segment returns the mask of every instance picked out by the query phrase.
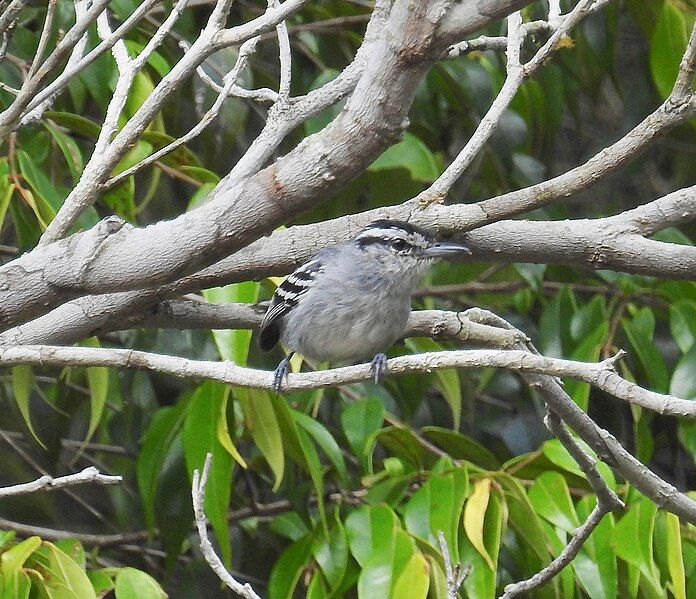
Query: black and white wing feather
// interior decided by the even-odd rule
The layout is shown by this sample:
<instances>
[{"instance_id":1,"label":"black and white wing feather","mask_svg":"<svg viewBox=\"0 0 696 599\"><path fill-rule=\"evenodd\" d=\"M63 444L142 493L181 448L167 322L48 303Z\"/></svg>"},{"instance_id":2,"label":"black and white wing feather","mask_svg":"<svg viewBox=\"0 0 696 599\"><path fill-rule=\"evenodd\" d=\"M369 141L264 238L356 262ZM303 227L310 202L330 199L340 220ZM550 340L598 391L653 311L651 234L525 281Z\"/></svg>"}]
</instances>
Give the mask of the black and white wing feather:
<instances>
[{"instance_id":1,"label":"black and white wing feather","mask_svg":"<svg viewBox=\"0 0 696 599\"><path fill-rule=\"evenodd\" d=\"M307 292L317 274L321 271L322 265L321 260L313 259L301 266L286 278L278 287L275 292L261 325L259 343L262 350L268 351L276 345L280 338L280 327L283 317L291 311L297 304L298 298Z\"/></svg>"}]
</instances>

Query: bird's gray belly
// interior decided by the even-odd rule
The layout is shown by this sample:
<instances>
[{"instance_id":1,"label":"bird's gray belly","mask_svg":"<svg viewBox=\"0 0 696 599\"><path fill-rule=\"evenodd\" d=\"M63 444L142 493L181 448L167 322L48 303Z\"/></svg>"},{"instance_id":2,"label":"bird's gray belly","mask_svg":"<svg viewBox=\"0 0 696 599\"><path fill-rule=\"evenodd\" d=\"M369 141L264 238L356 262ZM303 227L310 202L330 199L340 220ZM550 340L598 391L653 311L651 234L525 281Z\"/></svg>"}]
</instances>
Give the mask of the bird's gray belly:
<instances>
[{"instance_id":1,"label":"bird's gray belly","mask_svg":"<svg viewBox=\"0 0 696 599\"><path fill-rule=\"evenodd\" d=\"M324 306L313 302L306 302L304 306L300 305L287 316L294 320L287 325L281 335L282 342L289 348L315 360L334 362L349 362L373 357L376 353L383 352L403 335L410 310L410 302L378 301L358 301L351 304L336 304Z\"/></svg>"}]
</instances>

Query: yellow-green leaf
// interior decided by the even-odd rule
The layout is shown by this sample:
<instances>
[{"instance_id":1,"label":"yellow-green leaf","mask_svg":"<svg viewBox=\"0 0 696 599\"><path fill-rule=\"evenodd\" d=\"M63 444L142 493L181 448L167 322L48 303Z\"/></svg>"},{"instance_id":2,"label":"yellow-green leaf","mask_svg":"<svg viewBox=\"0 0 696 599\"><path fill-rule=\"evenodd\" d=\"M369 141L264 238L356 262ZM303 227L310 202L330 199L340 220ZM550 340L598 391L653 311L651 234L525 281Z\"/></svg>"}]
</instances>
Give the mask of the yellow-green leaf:
<instances>
[{"instance_id":1,"label":"yellow-green leaf","mask_svg":"<svg viewBox=\"0 0 696 599\"><path fill-rule=\"evenodd\" d=\"M429 566L426 560L421 553L415 552L408 561L399 575L392 589L391 596L395 599L407 597L410 599L423 599L427 596L430 582L429 573Z\"/></svg>"},{"instance_id":2,"label":"yellow-green leaf","mask_svg":"<svg viewBox=\"0 0 696 599\"><path fill-rule=\"evenodd\" d=\"M483 536L484 522L486 512L490 496L491 480L486 478L482 478L475 482L473 486L473 491L466 504L464 511L464 528L468 538L474 547L485 560L492 571L495 571L495 565L484 544Z\"/></svg>"},{"instance_id":3,"label":"yellow-green leaf","mask_svg":"<svg viewBox=\"0 0 696 599\"><path fill-rule=\"evenodd\" d=\"M678 516L671 513L666 513L668 565L672 583L672 593L676 599L686 599L686 584L684 563L682 553L682 548L680 526Z\"/></svg>"},{"instance_id":4,"label":"yellow-green leaf","mask_svg":"<svg viewBox=\"0 0 696 599\"><path fill-rule=\"evenodd\" d=\"M14 577L29 557L41 544L41 539L37 536L33 536L28 538L10 549L2 553L0 557L0 567L5 578Z\"/></svg>"},{"instance_id":5,"label":"yellow-green leaf","mask_svg":"<svg viewBox=\"0 0 696 599\"><path fill-rule=\"evenodd\" d=\"M217 425L216 433L219 442L238 464L244 468L248 467L246 462L238 451L231 438L227 422L227 406L230 393L229 386L225 392L221 405L220 414Z\"/></svg>"},{"instance_id":6,"label":"yellow-green leaf","mask_svg":"<svg viewBox=\"0 0 696 599\"><path fill-rule=\"evenodd\" d=\"M53 574L44 579L49 596L64 597L73 595L80 599L97 599L94 590L84 570L64 552L51 543L43 543L47 551L48 562L47 569Z\"/></svg>"}]
</instances>

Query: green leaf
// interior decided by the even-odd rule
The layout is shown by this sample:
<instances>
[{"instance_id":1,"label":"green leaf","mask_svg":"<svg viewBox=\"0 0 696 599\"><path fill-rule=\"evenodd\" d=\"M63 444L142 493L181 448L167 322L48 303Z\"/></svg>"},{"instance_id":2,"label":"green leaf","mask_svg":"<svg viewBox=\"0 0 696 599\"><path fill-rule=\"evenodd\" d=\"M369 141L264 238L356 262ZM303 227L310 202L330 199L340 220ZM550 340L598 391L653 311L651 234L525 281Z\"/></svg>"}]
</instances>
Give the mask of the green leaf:
<instances>
[{"instance_id":1,"label":"green leaf","mask_svg":"<svg viewBox=\"0 0 696 599\"><path fill-rule=\"evenodd\" d=\"M669 375L661 353L655 346L652 341L655 323L654 316L649 308L642 308L631 321L622 320L622 326L628 338L653 389L658 392L666 393L669 382Z\"/></svg>"},{"instance_id":2,"label":"green leaf","mask_svg":"<svg viewBox=\"0 0 696 599\"><path fill-rule=\"evenodd\" d=\"M276 413L273 407L270 394L264 390L238 388L233 391L234 395L238 400L244 414L245 424L257 446L261 451L272 471L275 479L273 490L277 491L283 479L285 460L282 437Z\"/></svg>"},{"instance_id":3,"label":"green leaf","mask_svg":"<svg viewBox=\"0 0 696 599\"><path fill-rule=\"evenodd\" d=\"M43 443L36 433L32 423L30 411L30 402L31 392L34 382L31 366L21 365L12 368L12 383L15 400L29 432L41 447L47 449L46 445Z\"/></svg>"},{"instance_id":4,"label":"green leaf","mask_svg":"<svg viewBox=\"0 0 696 599\"><path fill-rule=\"evenodd\" d=\"M94 590L84 570L66 554L51 543L43 543L41 554L46 560L44 566L53 575L44 577L46 591L50 596L59 599L70 597L77 599L97 599ZM43 562L43 558L37 560Z\"/></svg>"},{"instance_id":5,"label":"green leaf","mask_svg":"<svg viewBox=\"0 0 696 599\"><path fill-rule=\"evenodd\" d=\"M429 567L428 563L422 554L415 550L415 546L413 551L396 578L394 582L390 596L396 599L406 597L410 599L425 599L428 594L430 581L429 574ZM408 546L413 545L413 541L406 536L402 531L398 531L402 534L397 535L397 543L400 542ZM398 562L395 566L399 566Z\"/></svg>"},{"instance_id":6,"label":"green leaf","mask_svg":"<svg viewBox=\"0 0 696 599\"><path fill-rule=\"evenodd\" d=\"M689 300L684 300L670 305L670 327L672 335L684 354L693 346L696 339L696 302Z\"/></svg>"},{"instance_id":7,"label":"green leaf","mask_svg":"<svg viewBox=\"0 0 696 599\"><path fill-rule=\"evenodd\" d=\"M500 467L500 462L490 451L480 444L464 434L439 427L433 426L426 426L421 429L421 435L446 451L448 455L455 459L462 460L466 460L479 467L490 470L498 470Z\"/></svg>"},{"instance_id":8,"label":"green leaf","mask_svg":"<svg viewBox=\"0 0 696 599\"><path fill-rule=\"evenodd\" d=\"M614 527L611 537L611 543L618 557L639 569L642 574L655 583L659 584L659 573L653 559L653 532L657 506L647 498L641 497L629 507L628 511L620 518Z\"/></svg>"},{"instance_id":9,"label":"green leaf","mask_svg":"<svg viewBox=\"0 0 696 599\"><path fill-rule=\"evenodd\" d=\"M0 193L0 229L4 223L5 218L9 205L14 193L15 189L14 184L8 184Z\"/></svg>"},{"instance_id":10,"label":"green leaf","mask_svg":"<svg viewBox=\"0 0 696 599\"><path fill-rule=\"evenodd\" d=\"M407 132L402 141L390 147L378 158L372 164L368 169L373 171L385 169L402 168L407 169L413 179L426 182L435 181L442 171L429 148L418 138L412 134Z\"/></svg>"},{"instance_id":11,"label":"green leaf","mask_svg":"<svg viewBox=\"0 0 696 599\"><path fill-rule=\"evenodd\" d=\"M438 369L435 373L438 383L438 388L447 402L451 410L453 421L452 429L456 430L460 429L462 402L462 398L460 382L458 373L456 369ZM443 347L432 339L426 338L414 338L406 340L406 346L413 351L417 353L422 353L434 351L442 351Z\"/></svg>"},{"instance_id":12,"label":"green leaf","mask_svg":"<svg viewBox=\"0 0 696 599\"><path fill-rule=\"evenodd\" d=\"M86 442L92 437L101 419L108 394L109 374L108 368L104 367L87 367L87 376L90 393L90 420L87 433L85 439ZM93 337L84 341L82 344L88 347L101 347L97 337Z\"/></svg>"},{"instance_id":13,"label":"green leaf","mask_svg":"<svg viewBox=\"0 0 696 599\"><path fill-rule=\"evenodd\" d=\"M328 535L317 535L312 544L312 553L324 576L329 586L330 593L334 593L339 587L346 571L348 559L348 544L345 529L338 516L338 512L336 512L335 517Z\"/></svg>"},{"instance_id":14,"label":"green leaf","mask_svg":"<svg viewBox=\"0 0 696 599\"><path fill-rule=\"evenodd\" d=\"M569 351L572 341L569 326L573 313L574 296L567 286L556 293L550 302L545 306L540 318L539 347L542 354L554 357L564 357Z\"/></svg>"},{"instance_id":15,"label":"green leaf","mask_svg":"<svg viewBox=\"0 0 696 599\"><path fill-rule=\"evenodd\" d=\"M148 528L155 528L155 499L159 475L168 452L183 423L186 408L188 404L188 400L181 400L174 406L161 408L155 413L144 437L136 462L136 474L138 485L142 499L145 518Z\"/></svg>"},{"instance_id":16,"label":"green leaf","mask_svg":"<svg viewBox=\"0 0 696 599\"><path fill-rule=\"evenodd\" d=\"M502 534L505 521L505 515L506 507L503 499L497 491L490 494L483 524L483 545L493 564L493 570L487 561L469 539L467 535L460 535L460 545L461 549L460 558L462 564L471 564L472 568L463 585L469 598L476 599L489 599L494 597L496 585L496 566L500 549Z\"/></svg>"},{"instance_id":17,"label":"green leaf","mask_svg":"<svg viewBox=\"0 0 696 599\"><path fill-rule=\"evenodd\" d=\"M518 479L504 473L495 473L492 478L502 487L508 508L510 524L524 542L528 545L541 561L543 566L550 562L551 556L545 534L538 516L531 505L524 488Z\"/></svg>"},{"instance_id":18,"label":"green leaf","mask_svg":"<svg viewBox=\"0 0 696 599\"><path fill-rule=\"evenodd\" d=\"M441 474L433 474L412 496L403 508L403 514L404 526L410 533L419 537L430 544L434 549L439 549L438 532L442 531L448 544L454 562L459 562L458 533L464 502L469 493L469 483L467 470L463 468L452 469L451 460L446 460L451 471Z\"/></svg>"},{"instance_id":19,"label":"green leaf","mask_svg":"<svg viewBox=\"0 0 696 599\"><path fill-rule=\"evenodd\" d=\"M495 565L492 558L486 548L484 542L483 535L483 531L485 516L490 496L491 483L491 479L485 478L475 481L471 495L466 503L463 519L464 529L470 542L478 552L484 559L491 571L495 572Z\"/></svg>"},{"instance_id":20,"label":"green leaf","mask_svg":"<svg viewBox=\"0 0 696 599\"><path fill-rule=\"evenodd\" d=\"M78 182L84 167L84 161L79 147L75 140L53 124L50 120L44 119L42 123L52 136L60 149L65 159L74 184Z\"/></svg>"},{"instance_id":21,"label":"green leaf","mask_svg":"<svg viewBox=\"0 0 696 599\"><path fill-rule=\"evenodd\" d=\"M188 472L191 478L195 469L202 470L207 453L213 454L205 495L205 513L215 532L220 546L223 560L228 567L231 563L231 548L226 516L230 501L232 477L232 460L230 455L217 439L218 420L222 417L221 409L226 393L225 385L208 381L199 386L191 397L183 425L183 444Z\"/></svg>"},{"instance_id":22,"label":"green leaf","mask_svg":"<svg viewBox=\"0 0 696 599\"><path fill-rule=\"evenodd\" d=\"M147 62L161 77L165 77L169 72L171 70L169 65L159 52L152 52L148 57ZM127 48L132 56L140 53L144 49L145 45L132 40L125 39L125 43Z\"/></svg>"},{"instance_id":23,"label":"green leaf","mask_svg":"<svg viewBox=\"0 0 696 599\"><path fill-rule=\"evenodd\" d=\"M87 118L73 113L56 111L47 111L44 116L59 125L64 127L86 137L97 138L101 130L101 126L97 123Z\"/></svg>"},{"instance_id":24,"label":"green leaf","mask_svg":"<svg viewBox=\"0 0 696 599\"><path fill-rule=\"evenodd\" d=\"M325 427L319 422L303 413L296 410L291 410L297 424L303 428L314 440L326 455L333 465L340 479L344 485L348 485L348 475L343 455L339 446L333 437Z\"/></svg>"},{"instance_id":25,"label":"green leaf","mask_svg":"<svg viewBox=\"0 0 696 599\"><path fill-rule=\"evenodd\" d=\"M572 533L580 524L571 499L567 483L564 477L556 472L546 472L539 476L529 491L528 495L531 503L537 513L566 532Z\"/></svg>"},{"instance_id":26,"label":"green leaf","mask_svg":"<svg viewBox=\"0 0 696 599\"><path fill-rule=\"evenodd\" d=\"M213 330L212 334L219 352L223 360L229 360L240 366L246 366L251 336L251 331L247 329L240 329L234 330L224 329L222 330ZM202 291L206 301L213 303L255 303L258 298L260 283L252 281L248 281Z\"/></svg>"},{"instance_id":27,"label":"green leaf","mask_svg":"<svg viewBox=\"0 0 696 599\"><path fill-rule=\"evenodd\" d=\"M15 577L26 561L41 545L41 539L37 536L32 536L14 546L0 555L0 568L6 581Z\"/></svg>"},{"instance_id":28,"label":"green leaf","mask_svg":"<svg viewBox=\"0 0 696 599\"><path fill-rule=\"evenodd\" d=\"M292 541L296 541L310 532L308 526L296 512L287 512L274 517L270 525L270 529L276 534L285 537Z\"/></svg>"},{"instance_id":29,"label":"green leaf","mask_svg":"<svg viewBox=\"0 0 696 599\"><path fill-rule=\"evenodd\" d=\"M392 553L395 533L398 527L398 520L392 509L384 505L363 506L352 512L346 519L345 526L348 541L351 553L361 567L365 566L373 556L385 553Z\"/></svg>"},{"instance_id":30,"label":"green leaf","mask_svg":"<svg viewBox=\"0 0 696 599\"><path fill-rule=\"evenodd\" d=\"M183 173L191 177L202 184L217 185L221 178L215 173L202 167L185 165L179 167L179 170Z\"/></svg>"},{"instance_id":31,"label":"green leaf","mask_svg":"<svg viewBox=\"0 0 696 599\"><path fill-rule=\"evenodd\" d=\"M612 514L607 514L596 527L572 563L573 569L578 580L591 599L611 599L617 596L617 563L616 556L611 547L611 536L614 525L614 519ZM580 520L585 521L596 504L595 496L586 496L581 499L576 506Z\"/></svg>"},{"instance_id":32,"label":"green leaf","mask_svg":"<svg viewBox=\"0 0 696 599\"><path fill-rule=\"evenodd\" d=\"M383 428L376 433L373 438L375 442L377 441L394 454L410 463L413 468L420 470L425 468L434 461L432 454L426 453L424 449L414 434L410 429L391 426Z\"/></svg>"},{"instance_id":33,"label":"green leaf","mask_svg":"<svg viewBox=\"0 0 696 599\"><path fill-rule=\"evenodd\" d=\"M583 478L586 478L584 474L580 469L574 459L557 439L552 439L543 443L542 450L545 456L554 464L565 470ZM612 490L616 490L616 481L612 470L604 463L599 460L595 452L581 439L576 437L575 439L576 443L580 444L584 451L594 458L597 462L597 467L604 479Z\"/></svg>"},{"instance_id":34,"label":"green leaf","mask_svg":"<svg viewBox=\"0 0 696 599\"><path fill-rule=\"evenodd\" d=\"M670 94L677 77L680 61L687 45L688 34L685 17L678 4L671 0L667 0L663 3L651 36L649 57L652 76L654 83L663 98L667 98Z\"/></svg>"},{"instance_id":35,"label":"green leaf","mask_svg":"<svg viewBox=\"0 0 696 599\"><path fill-rule=\"evenodd\" d=\"M51 221L62 204L64 199L64 194L56 188L48 178L41 167L35 163L31 156L25 151L17 149L17 158L21 172L29 184L34 193L32 194L33 202L29 201L28 203L41 223L47 223Z\"/></svg>"},{"instance_id":36,"label":"green leaf","mask_svg":"<svg viewBox=\"0 0 696 599\"><path fill-rule=\"evenodd\" d=\"M166 599L167 595L157 582L146 573L131 567L127 567L120 570L117 575L115 581L115 595L116 599Z\"/></svg>"},{"instance_id":37,"label":"green leaf","mask_svg":"<svg viewBox=\"0 0 696 599\"><path fill-rule=\"evenodd\" d=\"M321 572L317 572L312 578L307 589L306 599L329 599L330 595L329 595Z\"/></svg>"},{"instance_id":38,"label":"green leaf","mask_svg":"<svg viewBox=\"0 0 696 599\"><path fill-rule=\"evenodd\" d=\"M286 548L275 563L272 570L268 587L270 599L292 599L295 589L306 564L311 555L311 550L312 540L310 534L293 543Z\"/></svg>"},{"instance_id":39,"label":"green leaf","mask_svg":"<svg viewBox=\"0 0 696 599\"><path fill-rule=\"evenodd\" d=\"M602 322L593 332L587 335L571 354L571 359L576 361L595 362L599 359L601 349L606 339L608 332L608 322ZM589 400L590 384L573 380L568 380L565 385L565 390L580 408L586 411L588 406Z\"/></svg>"},{"instance_id":40,"label":"green leaf","mask_svg":"<svg viewBox=\"0 0 696 599\"><path fill-rule=\"evenodd\" d=\"M696 399L696 346L693 346L677 363L673 373L670 385L670 394L679 397L686 399Z\"/></svg>"},{"instance_id":41,"label":"green leaf","mask_svg":"<svg viewBox=\"0 0 696 599\"><path fill-rule=\"evenodd\" d=\"M246 462L237 449L230 435L227 418L227 406L231 391L229 387L226 387L222 402L220 408L220 415L218 421L216 432L217 438L220 443L236 462L240 464L243 468L247 468Z\"/></svg>"},{"instance_id":42,"label":"green leaf","mask_svg":"<svg viewBox=\"0 0 696 599\"><path fill-rule=\"evenodd\" d=\"M175 168L181 168L187 166L201 166L200 162L194 153L184 145L178 147L174 150L161 158L161 162ZM172 136L162 132L147 130L140 137L149 143L153 146L153 150L158 150L170 144L177 139ZM218 182L220 177L217 177Z\"/></svg>"},{"instance_id":43,"label":"green leaf","mask_svg":"<svg viewBox=\"0 0 696 599\"><path fill-rule=\"evenodd\" d=\"M676 599L686 599L686 581L684 563L682 552L682 544L679 517L671 513L666 513L667 543L667 555L669 571L672 583L672 593Z\"/></svg>"},{"instance_id":44,"label":"green leaf","mask_svg":"<svg viewBox=\"0 0 696 599\"><path fill-rule=\"evenodd\" d=\"M575 312L571 320L571 326L570 330L572 338L576 341L583 340L589 335L597 330L602 324L607 322L608 317L605 298L600 295L594 295L592 299Z\"/></svg>"},{"instance_id":45,"label":"green leaf","mask_svg":"<svg viewBox=\"0 0 696 599\"><path fill-rule=\"evenodd\" d=\"M380 400L375 397L368 397L367 399L349 403L344 407L341 413L341 421L344 434L354 454L360 461L363 466L363 470L371 472L371 462L367 455L370 439L382 426L384 415L384 409Z\"/></svg>"},{"instance_id":46,"label":"green leaf","mask_svg":"<svg viewBox=\"0 0 696 599\"><path fill-rule=\"evenodd\" d=\"M363 534L370 534L372 538L371 553L360 551L361 559L356 558L362 567L358 581L358 599L370 599L374 597L396 598L407 597L417 599L425 598L429 585L428 567L424 557L417 551L414 541L404 531L399 528L393 515L379 507L371 508L366 521L364 512L350 523L352 529L349 533L349 539L356 534L355 525L361 521L371 527L363 530Z\"/></svg>"}]
</instances>

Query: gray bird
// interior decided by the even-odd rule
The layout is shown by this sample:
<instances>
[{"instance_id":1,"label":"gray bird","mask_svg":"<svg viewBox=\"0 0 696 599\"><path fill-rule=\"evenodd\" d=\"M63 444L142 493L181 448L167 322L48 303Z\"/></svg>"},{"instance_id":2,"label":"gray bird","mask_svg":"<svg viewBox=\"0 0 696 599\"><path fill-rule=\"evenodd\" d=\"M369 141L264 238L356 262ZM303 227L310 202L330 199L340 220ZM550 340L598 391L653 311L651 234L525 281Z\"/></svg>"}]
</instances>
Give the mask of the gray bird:
<instances>
[{"instance_id":1,"label":"gray bird","mask_svg":"<svg viewBox=\"0 0 696 599\"><path fill-rule=\"evenodd\" d=\"M261 325L260 348L269 352L279 341L291 351L281 362L274 373L274 386L277 392L289 370L289 360L295 352L314 360L335 363L352 363L374 356L371 363L377 384L385 371L386 361L384 351L403 336L411 308L411 296L425 272L438 258L470 254L470 250L464 245L434 240L425 230L405 222L390 220L379 220L367 225L354 239L323 249L287 277L276 290Z\"/></svg>"}]
</instances>

